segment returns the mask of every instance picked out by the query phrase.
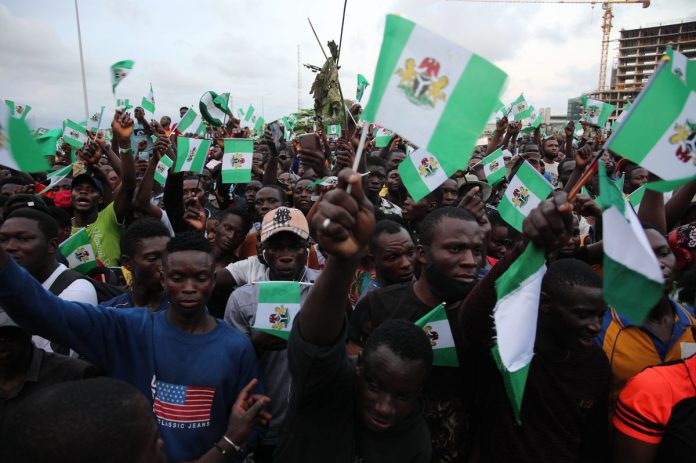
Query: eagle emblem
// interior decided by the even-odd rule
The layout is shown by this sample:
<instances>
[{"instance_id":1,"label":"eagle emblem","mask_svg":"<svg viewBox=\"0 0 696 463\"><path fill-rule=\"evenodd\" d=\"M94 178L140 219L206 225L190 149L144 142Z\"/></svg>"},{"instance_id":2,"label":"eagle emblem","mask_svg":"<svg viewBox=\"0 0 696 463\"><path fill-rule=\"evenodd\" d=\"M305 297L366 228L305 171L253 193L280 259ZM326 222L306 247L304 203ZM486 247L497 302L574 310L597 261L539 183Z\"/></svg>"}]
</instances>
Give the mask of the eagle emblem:
<instances>
[{"instance_id":1,"label":"eagle emblem","mask_svg":"<svg viewBox=\"0 0 696 463\"><path fill-rule=\"evenodd\" d=\"M269 322L271 325L272 329L280 330L287 329L289 322L289 310L283 305L279 305L274 308L274 312L269 315Z\"/></svg>"},{"instance_id":2,"label":"eagle emblem","mask_svg":"<svg viewBox=\"0 0 696 463\"><path fill-rule=\"evenodd\" d=\"M435 174L439 167L439 163L434 157L430 156L431 157L426 157L422 159L418 168L419 174L423 177L429 177Z\"/></svg>"},{"instance_id":3,"label":"eagle emblem","mask_svg":"<svg viewBox=\"0 0 696 463\"><path fill-rule=\"evenodd\" d=\"M434 58L430 57L425 57L417 67L416 62L413 58L407 58L402 68L397 69L396 74L401 78L397 86L411 102L419 106L429 108L434 108L439 101L445 102L447 97L446 93L442 90L448 85L449 81L446 76L439 76L441 64Z\"/></svg>"},{"instance_id":4,"label":"eagle emblem","mask_svg":"<svg viewBox=\"0 0 696 463\"><path fill-rule=\"evenodd\" d=\"M684 123L677 123L673 126L675 132L668 140L670 144L677 145L674 153L678 160L682 161L684 164L690 161L696 165L696 158L694 158L694 154L696 151L696 123L693 122L687 119Z\"/></svg>"},{"instance_id":5,"label":"eagle emblem","mask_svg":"<svg viewBox=\"0 0 696 463\"><path fill-rule=\"evenodd\" d=\"M521 186L514 189L512 195L512 202L516 208L520 208L524 207L527 203L529 198L529 191L525 186Z\"/></svg>"},{"instance_id":6,"label":"eagle emblem","mask_svg":"<svg viewBox=\"0 0 696 463\"><path fill-rule=\"evenodd\" d=\"M439 336L438 332L433 329L430 325L426 325L423 329L430 342L432 347L436 347Z\"/></svg>"}]
</instances>

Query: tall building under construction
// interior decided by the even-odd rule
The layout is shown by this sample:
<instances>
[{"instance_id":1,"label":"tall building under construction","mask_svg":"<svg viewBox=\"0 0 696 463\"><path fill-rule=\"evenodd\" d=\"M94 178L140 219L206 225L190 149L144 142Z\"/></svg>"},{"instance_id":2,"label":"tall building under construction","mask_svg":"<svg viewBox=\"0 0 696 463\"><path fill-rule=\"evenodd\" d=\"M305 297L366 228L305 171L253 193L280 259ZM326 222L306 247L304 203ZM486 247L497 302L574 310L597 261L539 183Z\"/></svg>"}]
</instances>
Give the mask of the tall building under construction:
<instances>
[{"instance_id":1,"label":"tall building under construction","mask_svg":"<svg viewBox=\"0 0 696 463\"><path fill-rule=\"evenodd\" d=\"M659 25L634 29L620 30L618 55L612 69L610 86L606 90L592 93L591 97L616 105L616 110L611 119L616 118L622 110L624 104L633 101L653 74L666 47L670 46L683 54L690 59L696 59L696 20L684 22ZM573 104L569 101L569 114L577 102Z\"/></svg>"}]
</instances>

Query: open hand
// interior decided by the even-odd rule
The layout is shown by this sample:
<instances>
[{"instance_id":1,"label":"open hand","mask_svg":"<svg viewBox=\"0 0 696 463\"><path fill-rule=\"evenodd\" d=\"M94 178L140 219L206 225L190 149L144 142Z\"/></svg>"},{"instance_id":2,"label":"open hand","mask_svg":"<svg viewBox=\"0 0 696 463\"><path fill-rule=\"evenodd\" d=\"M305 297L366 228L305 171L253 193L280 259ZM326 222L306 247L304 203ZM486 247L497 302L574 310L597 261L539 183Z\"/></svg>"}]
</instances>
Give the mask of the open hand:
<instances>
[{"instance_id":1,"label":"open hand","mask_svg":"<svg viewBox=\"0 0 696 463\"><path fill-rule=\"evenodd\" d=\"M272 416L263 408L270 403L271 399L264 395L256 394L252 394L252 391L259 381L253 378L242 390L231 409L227 432L225 433L227 437L241 447L244 446L253 428L259 425L267 426L270 423Z\"/></svg>"},{"instance_id":2,"label":"open hand","mask_svg":"<svg viewBox=\"0 0 696 463\"><path fill-rule=\"evenodd\" d=\"M117 141L120 148L125 149L130 148L130 137L132 136L134 123L130 117L129 113L124 113L117 109L115 112L114 118L111 124L113 134Z\"/></svg>"}]
</instances>

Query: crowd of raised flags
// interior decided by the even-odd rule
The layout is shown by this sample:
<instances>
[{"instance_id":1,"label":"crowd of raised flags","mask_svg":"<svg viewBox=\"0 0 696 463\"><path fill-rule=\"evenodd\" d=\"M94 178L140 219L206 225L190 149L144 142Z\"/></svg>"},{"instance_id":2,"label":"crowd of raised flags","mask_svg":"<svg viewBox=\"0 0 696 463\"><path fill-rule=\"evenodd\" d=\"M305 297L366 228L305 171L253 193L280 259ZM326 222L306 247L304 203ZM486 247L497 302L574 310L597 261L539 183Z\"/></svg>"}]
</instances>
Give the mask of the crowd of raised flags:
<instances>
[{"instance_id":1,"label":"crowd of raised flags","mask_svg":"<svg viewBox=\"0 0 696 463\"><path fill-rule=\"evenodd\" d=\"M413 200L418 201L459 171L466 171L475 145L493 115L522 123L522 131L533 131L541 125L541 116L522 94L508 105L499 102L507 80L506 73L484 58L404 18L390 14L386 20L384 38L372 84L358 74L356 99L360 102L369 84L372 89L360 122L374 124L375 147L386 147L397 135L416 147L398 167L403 182ZM627 105L612 127L604 148L643 167L660 178L646 187L667 192L696 178L696 65L672 49L632 105ZM660 296L662 277L659 266L633 210L645 189L629 201L600 168L600 201L603 209L605 301L639 324ZM497 343L493 350L518 416L528 369L533 353L539 292L546 266L544 253L530 245L507 272L496 282L497 303L494 313ZM103 122L104 106L84 123L66 119L61 129L32 134L26 122L31 106L7 99L0 137L0 164L24 172L48 171L46 159L59 139L79 150L95 132L109 130ZM212 141L198 136L207 132L207 124L219 128L234 114L231 94L205 91L196 111L191 106L178 123L177 160L164 156L154 172L157 183L165 184L169 171L201 173ZM509 180L497 210L505 221L520 232L526 215L553 192L553 186L526 161L508 180L503 150L498 149L481 160L487 181L493 185ZM299 283L259 283L259 314L255 327L286 338L299 306ZM222 179L224 183L245 183L251 180L253 139L225 139L224 144ZM442 305L416 323L428 333L440 333L433 343L436 365L457 365L453 344ZM75 234L59 247L73 268L84 271L97 263L85 231ZM581 120L576 122L576 135L586 124L604 131L615 107L583 95ZM251 106L236 109L241 125L261 135L266 121ZM126 59L111 66L112 90L115 96L119 83L133 70L134 62ZM156 110L152 84L140 104L151 115ZM297 120L294 115L282 117L286 137L292 137ZM70 173L68 167L50 174L52 185ZM325 128L329 137L341 136L341 126L336 124ZM116 107L124 111L132 107L128 99L117 99Z\"/></svg>"}]
</instances>

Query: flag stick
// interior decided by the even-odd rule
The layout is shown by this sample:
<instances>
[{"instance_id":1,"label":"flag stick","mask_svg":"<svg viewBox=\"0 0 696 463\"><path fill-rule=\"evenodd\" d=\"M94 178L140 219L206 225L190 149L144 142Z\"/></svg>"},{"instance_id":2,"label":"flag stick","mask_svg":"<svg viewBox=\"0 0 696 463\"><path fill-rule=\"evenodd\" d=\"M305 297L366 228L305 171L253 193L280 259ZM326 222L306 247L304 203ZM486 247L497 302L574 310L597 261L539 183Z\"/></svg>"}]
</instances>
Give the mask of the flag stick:
<instances>
[{"instance_id":1,"label":"flag stick","mask_svg":"<svg viewBox=\"0 0 696 463\"><path fill-rule=\"evenodd\" d=\"M74 0L76 17L80 58L83 90L84 104L85 114L86 120L89 120L88 100L86 86L86 81L84 65L83 53L81 37L81 31L79 17L78 4L77 0Z\"/></svg>"},{"instance_id":2,"label":"flag stick","mask_svg":"<svg viewBox=\"0 0 696 463\"><path fill-rule=\"evenodd\" d=\"M339 42L338 51L338 55L336 60L336 64L337 68L339 63L342 47L342 39L344 27L345 20L345 16L347 5L347 1L349 0L344 0L344 5L342 19L340 35Z\"/></svg>"},{"instance_id":3,"label":"flag stick","mask_svg":"<svg viewBox=\"0 0 696 463\"><path fill-rule=\"evenodd\" d=\"M367 122L363 120L362 123L362 130L360 139L358 147L355 158L353 163L352 170L357 173L359 166L360 162L366 140L367 134ZM346 191L349 195L351 192L351 187L350 183L347 187Z\"/></svg>"},{"instance_id":4,"label":"flag stick","mask_svg":"<svg viewBox=\"0 0 696 463\"><path fill-rule=\"evenodd\" d=\"M314 28L310 18L308 16L308 21L316 39L325 58L326 59L328 59L328 56L327 56L323 47Z\"/></svg>"},{"instance_id":5,"label":"flag stick","mask_svg":"<svg viewBox=\"0 0 696 463\"><path fill-rule=\"evenodd\" d=\"M567 198L567 202L572 202L577 194L581 191L581 189L591 178L598 170L598 165L600 156L597 155L586 169L582 176L578 179L574 185L568 193Z\"/></svg>"},{"instance_id":6,"label":"flag stick","mask_svg":"<svg viewBox=\"0 0 696 463\"><path fill-rule=\"evenodd\" d=\"M351 119L356 126L357 126L357 123L352 115L352 114L347 106L344 101L344 106L347 111L348 109L348 113Z\"/></svg>"}]
</instances>

